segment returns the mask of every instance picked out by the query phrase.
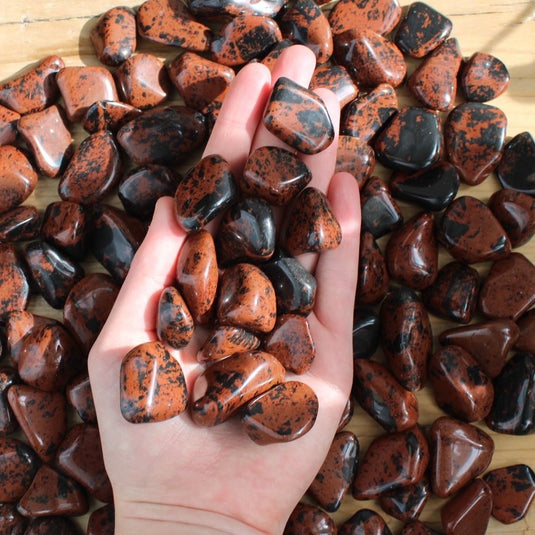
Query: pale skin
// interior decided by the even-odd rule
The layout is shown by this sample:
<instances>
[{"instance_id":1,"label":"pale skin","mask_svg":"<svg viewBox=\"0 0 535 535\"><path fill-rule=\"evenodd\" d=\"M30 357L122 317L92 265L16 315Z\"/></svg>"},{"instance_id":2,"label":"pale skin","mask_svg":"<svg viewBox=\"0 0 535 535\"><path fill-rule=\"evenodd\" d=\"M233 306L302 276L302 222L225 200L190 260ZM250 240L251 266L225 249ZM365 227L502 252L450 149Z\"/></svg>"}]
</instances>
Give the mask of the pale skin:
<instances>
[{"instance_id":1,"label":"pale skin","mask_svg":"<svg viewBox=\"0 0 535 535\"><path fill-rule=\"evenodd\" d=\"M281 534L288 517L318 471L331 443L350 392L352 380L352 318L357 277L360 224L359 194L356 179L347 173L334 174L337 141L317 155L304 157L313 174L312 185L324 191L342 228L343 239L339 247L317 255L305 254L298 259L316 275L318 290L314 309L308 318L316 348L316 357L310 371L296 378L313 388L319 400L319 412L315 424L309 433L293 442L260 446L248 439L237 417L215 427L197 427L186 412L167 421L145 424L130 424L121 415L119 401L119 373L121 360L132 347L156 338L156 310L161 289L175 283L176 261L186 235L175 221L173 199L160 198L147 235L137 253L111 313L89 356L89 371L107 470L114 490L117 535L156 534ZM262 126L262 114L272 86L278 77L286 76L307 87L315 66L314 54L302 46L294 46L284 52L271 72L261 64L251 64L242 69L232 85L204 153L220 154L229 161L235 173L241 172L248 154L257 147L265 145L285 146ZM190 393L196 377L203 371L195 356L201 335L183 350L171 352L182 366ZM339 119L339 104L331 91L319 90L337 130Z\"/></svg>"}]
</instances>

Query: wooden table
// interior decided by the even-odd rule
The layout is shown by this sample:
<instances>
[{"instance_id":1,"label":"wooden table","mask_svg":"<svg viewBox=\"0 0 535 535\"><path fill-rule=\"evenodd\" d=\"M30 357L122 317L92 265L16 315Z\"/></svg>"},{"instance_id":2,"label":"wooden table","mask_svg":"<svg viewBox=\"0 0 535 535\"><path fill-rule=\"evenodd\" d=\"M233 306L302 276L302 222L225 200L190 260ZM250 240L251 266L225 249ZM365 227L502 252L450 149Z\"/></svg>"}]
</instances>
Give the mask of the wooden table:
<instances>
[{"instance_id":1,"label":"wooden table","mask_svg":"<svg viewBox=\"0 0 535 535\"><path fill-rule=\"evenodd\" d=\"M527 130L535 134L535 3L522 0L430 0L430 5L452 19L454 25L453 36L458 38L464 56L468 56L477 51L484 51L495 55L505 62L511 73L511 84L506 94L494 101L508 116L508 137ZM0 0L0 80L4 80L29 64L40 60L50 54L60 55L68 65L97 64L88 35L97 15L119 3L115 0L28 0L20 1ZM535 467L535 435L520 437L501 435L491 432L496 448L490 469L522 462ZM381 433L380 427L358 407L349 428L357 434L363 452L374 437ZM506 527L491 518L488 534L535 534L535 507L523 521ZM50 202L57 200L57 180L41 178L38 187L28 201L42 209ZM425 426L431 424L441 413L434 401L429 386L418 394L420 406L420 422ZM498 185L497 180L492 176L477 187L462 187L460 193L468 193L486 201ZM372 502L358 502L348 496L334 518L341 522L362 507L371 507L380 511ZM440 530L439 509L443 501L432 499L420 518ZM47 306L41 298L35 298L29 307L32 311L58 318L62 315ZM141 48L166 59L175 57L179 51L144 43ZM535 262L535 239L518 249ZM435 336L451 324L433 317ZM384 515L394 533L399 531L400 523ZM89 263L86 267L88 272L103 270L101 266ZM76 126L74 135L79 143L84 133ZM384 169L377 165L376 174L388 176ZM126 1L118 4L134 6L140 3ZM414 67L414 63L409 63L409 71ZM484 265L480 267L484 271L489 267Z\"/></svg>"}]
</instances>

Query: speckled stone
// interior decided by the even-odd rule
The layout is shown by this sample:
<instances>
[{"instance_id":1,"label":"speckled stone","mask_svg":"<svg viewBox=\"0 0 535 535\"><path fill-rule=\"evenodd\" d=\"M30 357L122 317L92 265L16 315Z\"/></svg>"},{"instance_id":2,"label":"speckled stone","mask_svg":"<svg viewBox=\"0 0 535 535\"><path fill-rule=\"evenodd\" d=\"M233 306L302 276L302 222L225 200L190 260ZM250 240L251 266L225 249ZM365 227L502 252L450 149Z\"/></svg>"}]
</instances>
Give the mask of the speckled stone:
<instances>
[{"instance_id":1,"label":"speckled stone","mask_svg":"<svg viewBox=\"0 0 535 535\"><path fill-rule=\"evenodd\" d=\"M361 95L346 106L342 113L340 128L341 135L350 135L356 137L364 142L368 142L376 135L389 119L398 110L398 102L397 95L393 87L388 84L384 83L379 85L365 94Z\"/></svg>"},{"instance_id":2,"label":"speckled stone","mask_svg":"<svg viewBox=\"0 0 535 535\"><path fill-rule=\"evenodd\" d=\"M16 140L18 123L21 116L20 114L4 106L0 105L0 146L13 144Z\"/></svg>"},{"instance_id":3,"label":"speckled stone","mask_svg":"<svg viewBox=\"0 0 535 535\"><path fill-rule=\"evenodd\" d=\"M353 417L355 405L353 397L350 395L347 401L343 411L336 431L337 433L343 430L349 423Z\"/></svg>"},{"instance_id":4,"label":"speckled stone","mask_svg":"<svg viewBox=\"0 0 535 535\"><path fill-rule=\"evenodd\" d=\"M32 518L29 523L24 535L79 535L78 525L66 517L56 516L46 516L42 517Z\"/></svg>"},{"instance_id":5,"label":"speckled stone","mask_svg":"<svg viewBox=\"0 0 535 535\"><path fill-rule=\"evenodd\" d=\"M263 123L270 132L294 149L305 154L316 154L329 146L334 139L334 128L326 106L322 99L310 90L298 84L286 77L280 77L275 83L263 115Z\"/></svg>"},{"instance_id":6,"label":"speckled stone","mask_svg":"<svg viewBox=\"0 0 535 535\"><path fill-rule=\"evenodd\" d=\"M0 535L23 535L27 534L26 527L27 521L23 516L19 514L14 504L9 504L5 503L0 505Z\"/></svg>"},{"instance_id":7,"label":"speckled stone","mask_svg":"<svg viewBox=\"0 0 535 535\"><path fill-rule=\"evenodd\" d=\"M442 507L441 512L441 516L442 524L447 533L458 534L485 535L492 508L492 494L489 485L481 479L477 479Z\"/></svg>"},{"instance_id":8,"label":"speckled stone","mask_svg":"<svg viewBox=\"0 0 535 535\"><path fill-rule=\"evenodd\" d=\"M353 356L354 359L368 358L372 356L379 347L380 327L379 317L375 311L371 308L357 305L354 312L352 336ZM360 303L357 298L356 303Z\"/></svg>"},{"instance_id":9,"label":"speckled stone","mask_svg":"<svg viewBox=\"0 0 535 535\"><path fill-rule=\"evenodd\" d=\"M285 373L284 368L276 358L269 354L262 351L255 350L235 354L214 363L198 376L193 387L193 404L191 410L191 416L194 422L201 426L211 426L221 423L227 419L241 407L256 397L283 381Z\"/></svg>"},{"instance_id":10,"label":"speckled stone","mask_svg":"<svg viewBox=\"0 0 535 535\"><path fill-rule=\"evenodd\" d=\"M530 310L525 313L517 320L517 324L520 330L519 336L515 344L515 349L522 351L526 351L535 354L535 310Z\"/></svg>"},{"instance_id":11,"label":"speckled stone","mask_svg":"<svg viewBox=\"0 0 535 535\"><path fill-rule=\"evenodd\" d=\"M490 463L494 452L494 443L491 437L484 431L474 426L449 417L443 416L434 421L429 432L429 439L431 450L431 460L429 468L429 472L433 493L442 498L450 497L486 470Z\"/></svg>"},{"instance_id":12,"label":"speckled stone","mask_svg":"<svg viewBox=\"0 0 535 535\"><path fill-rule=\"evenodd\" d=\"M473 268L461 262L455 261L446 264L440 269L434 284L423 291L422 298L428 310L437 315L461 323L470 323L476 308L480 283L479 273Z\"/></svg>"},{"instance_id":13,"label":"speckled stone","mask_svg":"<svg viewBox=\"0 0 535 535\"><path fill-rule=\"evenodd\" d=\"M62 308L69 292L76 283L84 277L84 269L76 262L70 259L63 253L51 245L41 240L37 240L27 244L24 249L24 257L29 267L32 278L35 282L41 294L50 306L57 309Z\"/></svg>"},{"instance_id":14,"label":"speckled stone","mask_svg":"<svg viewBox=\"0 0 535 535\"><path fill-rule=\"evenodd\" d=\"M20 379L15 369L8 366L0 366L0 434L5 435L11 434L18 429L18 423L8 402L7 395L7 391L11 386L20 382Z\"/></svg>"},{"instance_id":15,"label":"speckled stone","mask_svg":"<svg viewBox=\"0 0 535 535\"><path fill-rule=\"evenodd\" d=\"M449 414L465 422L478 422L487 416L491 410L494 397L494 389L492 381L483 371L475 359L467 352L459 346L450 345L441 348L434 352L429 362L429 376L433 390L435 400L440 408Z\"/></svg>"},{"instance_id":16,"label":"speckled stone","mask_svg":"<svg viewBox=\"0 0 535 535\"><path fill-rule=\"evenodd\" d=\"M73 138L67 126L63 109L58 105L52 105L44 110L26 115L21 118L18 125L18 131L22 139L26 142L32 153L37 167L42 174L49 177L56 177L64 171L74 151Z\"/></svg>"},{"instance_id":17,"label":"speckled stone","mask_svg":"<svg viewBox=\"0 0 535 535\"><path fill-rule=\"evenodd\" d=\"M427 375L427 363L432 353L433 339L429 316L419 295L411 289L400 287L390 291L382 302L380 312L381 336L381 345L391 371L404 388L413 391L420 390L424 386Z\"/></svg>"},{"instance_id":18,"label":"speckled stone","mask_svg":"<svg viewBox=\"0 0 535 535\"><path fill-rule=\"evenodd\" d=\"M119 100L113 77L109 70L103 67L97 66L72 66L63 68L59 71L56 77L58 86L64 101L67 117L72 122L76 122L81 120L89 107L97 101L108 100L115 101Z\"/></svg>"},{"instance_id":19,"label":"speckled stone","mask_svg":"<svg viewBox=\"0 0 535 535\"><path fill-rule=\"evenodd\" d=\"M89 517L87 527L86 535L114 535L115 527L115 513L113 504L108 504L97 509L93 510Z\"/></svg>"},{"instance_id":20,"label":"speckled stone","mask_svg":"<svg viewBox=\"0 0 535 535\"><path fill-rule=\"evenodd\" d=\"M335 172L348 172L354 176L361 190L373 171L375 164L375 154L373 148L367 143L356 137L352 136L343 135L338 137L338 144L335 168Z\"/></svg>"},{"instance_id":21,"label":"speckled stone","mask_svg":"<svg viewBox=\"0 0 535 535\"><path fill-rule=\"evenodd\" d=\"M530 352L518 352L506 364L500 374L494 379L495 391L494 402L486 420L488 427L495 432L514 435L526 435L534 432L535 428L535 358Z\"/></svg>"},{"instance_id":22,"label":"speckled stone","mask_svg":"<svg viewBox=\"0 0 535 535\"><path fill-rule=\"evenodd\" d=\"M301 503L298 503L288 518L284 531L284 535L337 535L337 529L335 524L330 515L317 507Z\"/></svg>"},{"instance_id":23,"label":"speckled stone","mask_svg":"<svg viewBox=\"0 0 535 535\"><path fill-rule=\"evenodd\" d=\"M360 533L374 535L391 535L391 532L388 526L382 517L375 511L368 509L360 509L340 526L338 530L338 535L352 535Z\"/></svg>"},{"instance_id":24,"label":"speckled stone","mask_svg":"<svg viewBox=\"0 0 535 535\"><path fill-rule=\"evenodd\" d=\"M386 34L393 30L401 18L402 10L397 0L374 0L366 2L356 2L353 0L341 0L333 8L329 16L329 21L332 27L334 35L340 33L350 28L368 28L381 34Z\"/></svg>"},{"instance_id":25,"label":"speckled stone","mask_svg":"<svg viewBox=\"0 0 535 535\"><path fill-rule=\"evenodd\" d=\"M136 36L136 16L134 11L130 8L123 6L118 6L108 10L101 15L96 24L90 31L90 38L94 48L96 56L104 64L110 66L115 66L119 65L127 59L135 52L137 43Z\"/></svg>"},{"instance_id":26,"label":"speckled stone","mask_svg":"<svg viewBox=\"0 0 535 535\"><path fill-rule=\"evenodd\" d=\"M381 507L387 514L404 522L417 519L421 513L431 495L431 489L428 479L424 479L411 485L382 494L379 498L379 503Z\"/></svg>"},{"instance_id":27,"label":"speckled stone","mask_svg":"<svg viewBox=\"0 0 535 535\"><path fill-rule=\"evenodd\" d=\"M381 301L387 293L389 286L390 278L384 257L380 249L373 236L370 232L362 231L360 240L359 263L359 269L357 289L357 302L361 305L372 305Z\"/></svg>"},{"instance_id":28,"label":"speckled stone","mask_svg":"<svg viewBox=\"0 0 535 535\"><path fill-rule=\"evenodd\" d=\"M533 173L533 168L535 164L535 141L529 132L522 132L511 139L504 148L502 157L496 169L496 175L502 187L514 189L531 195L535 194L535 177Z\"/></svg>"},{"instance_id":29,"label":"speckled stone","mask_svg":"<svg viewBox=\"0 0 535 535\"><path fill-rule=\"evenodd\" d=\"M252 2L249 0L189 0L188 3L190 11L197 16L204 17L208 19L216 18L216 20L224 14L234 17L240 14L247 13L272 17L278 14L278 13L284 5L284 0L261 0Z\"/></svg>"},{"instance_id":30,"label":"speckled stone","mask_svg":"<svg viewBox=\"0 0 535 535\"><path fill-rule=\"evenodd\" d=\"M186 346L190 341L193 335L194 329L194 323L190 312L182 296L175 287L170 286L163 289L161 293L158 305L156 324L156 329L159 340L165 344L175 349L180 349Z\"/></svg>"},{"instance_id":31,"label":"speckled stone","mask_svg":"<svg viewBox=\"0 0 535 535\"><path fill-rule=\"evenodd\" d=\"M405 525L399 535L440 535L438 532L430 528L421 522L416 520L410 522Z\"/></svg>"},{"instance_id":32,"label":"speckled stone","mask_svg":"<svg viewBox=\"0 0 535 535\"><path fill-rule=\"evenodd\" d=\"M293 42L287 39L283 39L272 47L268 53L264 56L260 62L266 66L270 71L273 71L273 68L277 60L280 56L283 50L293 45Z\"/></svg>"},{"instance_id":33,"label":"speckled stone","mask_svg":"<svg viewBox=\"0 0 535 535\"><path fill-rule=\"evenodd\" d=\"M412 427L418 422L418 403L415 395L401 386L396 379L385 366L377 362L365 359L356 359L354 363L353 394L356 400L365 411L388 432L394 432L403 431Z\"/></svg>"},{"instance_id":34,"label":"speckled stone","mask_svg":"<svg viewBox=\"0 0 535 535\"><path fill-rule=\"evenodd\" d=\"M0 490L0 499L2 503L10 503L17 502L20 497L24 494L30 485L35 474L39 467L39 460L32 448L15 438L0 436L0 479L1 483Z\"/></svg>"},{"instance_id":35,"label":"speckled stone","mask_svg":"<svg viewBox=\"0 0 535 535\"><path fill-rule=\"evenodd\" d=\"M36 66L32 67L21 75L5 82L0 85L0 104L1 104L22 115L43 110L54 103L58 95L58 88L56 82L56 75L65 65L63 59L55 55L46 58Z\"/></svg>"},{"instance_id":36,"label":"speckled stone","mask_svg":"<svg viewBox=\"0 0 535 535\"><path fill-rule=\"evenodd\" d=\"M245 330L238 327L228 326L220 326L212 330L204 341L197 354L197 360L200 362L212 362L229 356L235 353L257 349L260 345L260 339L253 334Z\"/></svg>"},{"instance_id":37,"label":"speckled stone","mask_svg":"<svg viewBox=\"0 0 535 535\"><path fill-rule=\"evenodd\" d=\"M359 95L359 90L347 71L344 67L340 65L323 64L316 66L309 88L315 91L319 88L325 88L331 90L336 96L340 104L341 109L355 99Z\"/></svg>"},{"instance_id":38,"label":"speckled stone","mask_svg":"<svg viewBox=\"0 0 535 535\"><path fill-rule=\"evenodd\" d=\"M179 415L186 409L188 396L183 371L178 361L172 357L161 342L154 341L138 345L127 353L121 364L120 404L122 416L131 423L142 423L163 421Z\"/></svg>"},{"instance_id":39,"label":"speckled stone","mask_svg":"<svg viewBox=\"0 0 535 535\"><path fill-rule=\"evenodd\" d=\"M184 3L179 0L147 0L141 4L137 12L137 26L140 36L148 40L161 44L184 48L184 49L202 52L209 50L212 37L211 29L195 19Z\"/></svg>"},{"instance_id":40,"label":"speckled stone","mask_svg":"<svg viewBox=\"0 0 535 535\"><path fill-rule=\"evenodd\" d=\"M505 92L509 86L510 76L507 68L501 60L490 54L482 52L476 52L465 62L460 75L460 81L464 96L468 101L485 102L494 99Z\"/></svg>"},{"instance_id":41,"label":"speckled stone","mask_svg":"<svg viewBox=\"0 0 535 535\"><path fill-rule=\"evenodd\" d=\"M469 185L476 185L484 181L497 165L501 157L507 124L507 119L503 111L496 107L486 104L469 102L461 104L453 109L448 116L444 129L445 146L449 161L456 166L463 181Z\"/></svg>"},{"instance_id":42,"label":"speckled stone","mask_svg":"<svg viewBox=\"0 0 535 535\"><path fill-rule=\"evenodd\" d=\"M128 104L122 102L108 101L97 101L88 108L81 122L83 127L87 132L92 133L105 130L116 133L122 125L138 116L142 114L142 110Z\"/></svg>"},{"instance_id":43,"label":"speckled stone","mask_svg":"<svg viewBox=\"0 0 535 535\"><path fill-rule=\"evenodd\" d=\"M81 375L72 380L67 386L66 390L66 394L69 404L73 407L80 418L86 423L97 423L96 414L89 378L87 375Z\"/></svg>"},{"instance_id":44,"label":"speckled stone","mask_svg":"<svg viewBox=\"0 0 535 535\"><path fill-rule=\"evenodd\" d=\"M512 320L493 320L445 330L440 335L439 340L442 345L453 344L461 347L470 353L478 362L484 372L491 378L496 377L502 370L509 352L519 337L520 329Z\"/></svg>"},{"instance_id":45,"label":"speckled stone","mask_svg":"<svg viewBox=\"0 0 535 535\"><path fill-rule=\"evenodd\" d=\"M16 242L32 240L38 237L41 226L41 217L37 208L32 205L22 205L0 215L0 242Z\"/></svg>"},{"instance_id":46,"label":"speckled stone","mask_svg":"<svg viewBox=\"0 0 535 535\"><path fill-rule=\"evenodd\" d=\"M360 463L360 468L354 481L352 492L354 497L359 500L374 499L382 493L420 481L424 476L430 457L429 448L424 434L420 427L416 426L410 429L401 432L384 434L373 440Z\"/></svg>"},{"instance_id":47,"label":"speckled stone","mask_svg":"<svg viewBox=\"0 0 535 535\"><path fill-rule=\"evenodd\" d=\"M273 329L264 340L263 345L264 350L274 356L282 363L286 370L299 374L303 374L309 370L315 358L315 346L307 319L301 315L293 314L284 314L277 317L277 321Z\"/></svg>"},{"instance_id":48,"label":"speckled stone","mask_svg":"<svg viewBox=\"0 0 535 535\"><path fill-rule=\"evenodd\" d=\"M492 509L492 516L504 524L511 524L520 520L525 517L535 496L535 474L531 468L524 464L518 464L500 468L498 468L487 473L483 479L491 488L493 504Z\"/></svg>"},{"instance_id":49,"label":"speckled stone","mask_svg":"<svg viewBox=\"0 0 535 535\"><path fill-rule=\"evenodd\" d=\"M60 392L45 392L27 385L13 385L8 391L8 400L20 426L32 448L44 462L51 462L54 458L55 452L67 430L67 406L64 394Z\"/></svg>"},{"instance_id":50,"label":"speckled stone","mask_svg":"<svg viewBox=\"0 0 535 535\"><path fill-rule=\"evenodd\" d=\"M0 319L5 319L8 314L12 312L24 310L28 302L30 291L30 287L25 268L22 261L13 245L9 244L0 244Z\"/></svg>"}]
</instances>

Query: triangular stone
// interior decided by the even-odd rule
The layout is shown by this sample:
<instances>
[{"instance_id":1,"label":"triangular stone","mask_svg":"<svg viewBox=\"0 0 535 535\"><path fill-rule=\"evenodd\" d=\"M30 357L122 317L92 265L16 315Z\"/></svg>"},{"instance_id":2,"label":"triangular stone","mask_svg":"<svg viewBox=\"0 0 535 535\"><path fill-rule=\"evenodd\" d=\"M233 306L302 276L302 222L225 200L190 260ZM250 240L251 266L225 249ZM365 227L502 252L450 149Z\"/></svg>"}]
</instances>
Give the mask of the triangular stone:
<instances>
[{"instance_id":1,"label":"triangular stone","mask_svg":"<svg viewBox=\"0 0 535 535\"><path fill-rule=\"evenodd\" d=\"M388 272L385 259L381 251L372 234L367 231L362 231L360 242L359 263L359 271L357 289L357 302L361 305L371 305L380 302L386 294L389 288L390 276Z\"/></svg>"},{"instance_id":2,"label":"triangular stone","mask_svg":"<svg viewBox=\"0 0 535 535\"><path fill-rule=\"evenodd\" d=\"M193 319L189 310L182 296L176 288L169 286L162 291L159 301L157 315L157 332L159 340L175 349L180 349L188 344L193 335L194 329Z\"/></svg>"}]
</instances>

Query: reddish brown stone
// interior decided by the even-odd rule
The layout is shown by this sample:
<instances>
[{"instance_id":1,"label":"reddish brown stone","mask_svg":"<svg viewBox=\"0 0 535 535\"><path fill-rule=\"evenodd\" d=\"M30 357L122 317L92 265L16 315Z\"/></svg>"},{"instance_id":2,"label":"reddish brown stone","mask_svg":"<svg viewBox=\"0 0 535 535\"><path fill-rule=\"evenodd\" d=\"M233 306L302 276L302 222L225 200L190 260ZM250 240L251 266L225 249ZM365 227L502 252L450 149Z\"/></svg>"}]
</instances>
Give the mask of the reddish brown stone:
<instances>
[{"instance_id":1,"label":"reddish brown stone","mask_svg":"<svg viewBox=\"0 0 535 535\"><path fill-rule=\"evenodd\" d=\"M15 242L32 240L38 237L41 227L41 217L37 208L31 205L22 205L0 215L0 242Z\"/></svg>"},{"instance_id":2,"label":"reddish brown stone","mask_svg":"<svg viewBox=\"0 0 535 535\"><path fill-rule=\"evenodd\" d=\"M424 479L411 485L382 494L379 498L379 503L381 507L387 514L404 522L417 519L431 495L431 489L428 479Z\"/></svg>"},{"instance_id":3,"label":"reddish brown stone","mask_svg":"<svg viewBox=\"0 0 535 535\"><path fill-rule=\"evenodd\" d=\"M182 296L177 289L171 286L163 289L159 299L157 315L157 334L160 341L175 349L180 349L186 346L192 338L194 330L194 326L193 319Z\"/></svg>"},{"instance_id":4,"label":"reddish brown stone","mask_svg":"<svg viewBox=\"0 0 535 535\"><path fill-rule=\"evenodd\" d=\"M7 391L13 384L17 384L21 381L15 369L7 366L2 366L0 369L0 434L7 435L12 433L18 429L18 424L14 415L9 405L7 398Z\"/></svg>"},{"instance_id":5,"label":"reddish brown stone","mask_svg":"<svg viewBox=\"0 0 535 535\"><path fill-rule=\"evenodd\" d=\"M96 414L89 378L87 375L82 375L77 377L67 385L66 392L68 401L80 417L85 423L97 423Z\"/></svg>"},{"instance_id":6,"label":"reddish brown stone","mask_svg":"<svg viewBox=\"0 0 535 535\"><path fill-rule=\"evenodd\" d=\"M470 101L485 102L494 99L506 91L509 85L510 79L509 73L505 65L497 58L489 54L481 52L476 52L466 61L462 69L460 79L461 85L465 98Z\"/></svg>"},{"instance_id":7,"label":"reddish brown stone","mask_svg":"<svg viewBox=\"0 0 535 535\"><path fill-rule=\"evenodd\" d=\"M368 509L360 509L340 526L338 531L338 535L352 535L360 533L374 535L391 535L391 531L382 517L375 511Z\"/></svg>"},{"instance_id":8,"label":"reddish brown stone","mask_svg":"<svg viewBox=\"0 0 535 535\"><path fill-rule=\"evenodd\" d=\"M87 527L86 535L114 535L115 529L115 513L113 504L108 504L97 509L93 510L89 517Z\"/></svg>"},{"instance_id":9,"label":"reddish brown stone","mask_svg":"<svg viewBox=\"0 0 535 535\"><path fill-rule=\"evenodd\" d=\"M14 504L0 504L0 535L28 535L29 532L26 529L27 520L23 516L19 514Z\"/></svg>"},{"instance_id":10,"label":"reddish brown stone","mask_svg":"<svg viewBox=\"0 0 535 535\"><path fill-rule=\"evenodd\" d=\"M369 144L354 136L341 135L338 140L337 157L336 159L335 172L348 172L356 178L360 190L371 174L375 165L375 154L372 148Z\"/></svg>"},{"instance_id":11,"label":"reddish brown stone","mask_svg":"<svg viewBox=\"0 0 535 535\"><path fill-rule=\"evenodd\" d=\"M10 244L0 244L0 319L4 320L10 313L24 310L28 302L30 290L29 282L22 262L15 248Z\"/></svg>"},{"instance_id":12,"label":"reddish brown stone","mask_svg":"<svg viewBox=\"0 0 535 535\"><path fill-rule=\"evenodd\" d=\"M337 429L337 433L341 431L348 425L352 418L354 413L354 408L355 406L353 397L350 395L347 401L340 419L339 424Z\"/></svg>"},{"instance_id":13,"label":"reddish brown stone","mask_svg":"<svg viewBox=\"0 0 535 535\"><path fill-rule=\"evenodd\" d=\"M55 516L45 516L30 519L30 521L24 535L79 535L78 525L67 517Z\"/></svg>"},{"instance_id":14,"label":"reddish brown stone","mask_svg":"<svg viewBox=\"0 0 535 535\"><path fill-rule=\"evenodd\" d=\"M359 265L359 272L357 288L357 302L361 305L371 305L380 302L387 293L389 286L390 278L383 255L373 236L370 232L362 231L360 242Z\"/></svg>"},{"instance_id":15,"label":"reddish brown stone","mask_svg":"<svg viewBox=\"0 0 535 535\"><path fill-rule=\"evenodd\" d=\"M340 65L323 64L316 67L312 78L309 87L315 91L319 88L325 88L331 90L336 96L342 108L357 97L359 92L358 88L345 68Z\"/></svg>"},{"instance_id":16,"label":"reddish brown stone","mask_svg":"<svg viewBox=\"0 0 535 535\"><path fill-rule=\"evenodd\" d=\"M399 535L440 535L438 532L430 528L421 522L419 521L412 521L405 525Z\"/></svg>"},{"instance_id":17,"label":"reddish brown stone","mask_svg":"<svg viewBox=\"0 0 535 535\"><path fill-rule=\"evenodd\" d=\"M520 330L519 337L515 344L515 349L522 351L526 351L535 354L535 310L530 310L524 314L517 320L517 324Z\"/></svg>"},{"instance_id":18,"label":"reddish brown stone","mask_svg":"<svg viewBox=\"0 0 535 535\"><path fill-rule=\"evenodd\" d=\"M87 110L82 120L82 126L88 133L93 133L104 130L108 130L114 133L124 124L132 119L142 114L141 110L123 102L117 102L104 100L93 103Z\"/></svg>"},{"instance_id":19,"label":"reddish brown stone","mask_svg":"<svg viewBox=\"0 0 535 535\"><path fill-rule=\"evenodd\" d=\"M350 28L368 28L380 34L386 34L393 30L400 19L402 14L402 10L397 0L375 0L364 2L352 0L342 0L335 5L330 14L329 19L334 34L338 34Z\"/></svg>"},{"instance_id":20,"label":"reddish brown stone","mask_svg":"<svg viewBox=\"0 0 535 535\"><path fill-rule=\"evenodd\" d=\"M5 145L10 145L15 142L17 134L17 128L20 117L20 114L10 109L0 105L0 146Z\"/></svg>"},{"instance_id":21,"label":"reddish brown stone","mask_svg":"<svg viewBox=\"0 0 535 535\"><path fill-rule=\"evenodd\" d=\"M265 55L261 61L271 72L277 60L280 56L283 50L293 45L293 42L287 39L283 39L276 44L271 49L268 54Z\"/></svg>"},{"instance_id":22,"label":"reddish brown stone","mask_svg":"<svg viewBox=\"0 0 535 535\"><path fill-rule=\"evenodd\" d=\"M209 362L221 359L236 353L257 349L260 344L260 340L253 334L241 328L229 326L219 326L210 333L197 353L197 360L200 362Z\"/></svg>"},{"instance_id":23,"label":"reddish brown stone","mask_svg":"<svg viewBox=\"0 0 535 535\"><path fill-rule=\"evenodd\" d=\"M290 515L286 524L284 531L284 535L337 535L337 530L336 525L330 516L319 508L314 506L298 503Z\"/></svg>"},{"instance_id":24,"label":"reddish brown stone","mask_svg":"<svg viewBox=\"0 0 535 535\"><path fill-rule=\"evenodd\" d=\"M535 184L532 179L532 171L535 160L535 141L530 132L521 132L515 136L506 144L500 161L496 169L496 175L503 188L511 188L531 195L535 195Z\"/></svg>"}]
</instances>

